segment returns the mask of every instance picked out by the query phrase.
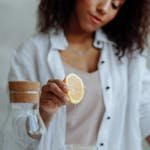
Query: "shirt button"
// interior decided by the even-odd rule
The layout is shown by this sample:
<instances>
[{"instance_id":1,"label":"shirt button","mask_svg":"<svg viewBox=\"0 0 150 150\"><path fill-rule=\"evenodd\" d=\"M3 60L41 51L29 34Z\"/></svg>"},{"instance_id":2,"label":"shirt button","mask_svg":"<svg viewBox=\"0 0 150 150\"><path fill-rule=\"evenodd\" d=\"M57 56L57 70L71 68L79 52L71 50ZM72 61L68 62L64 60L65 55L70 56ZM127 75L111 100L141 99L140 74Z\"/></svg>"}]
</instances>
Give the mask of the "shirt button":
<instances>
[{"instance_id":1,"label":"shirt button","mask_svg":"<svg viewBox=\"0 0 150 150\"><path fill-rule=\"evenodd\" d=\"M100 146L104 146L104 143L100 143Z\"/></svg>"},{"instance_id":2,"label":"shirt button","mask_svg":"<svg viewBox=\"0 0 150 150\"><path fill-rule=\"evenodd\" d=\"M97 41L97 45L101 44L100 43L100 41Z\"/></svg>"},{"instance_id":3,"label":"shirt button","mask_svg":"<svg viewBox=\"0 0 150 150\"><path fill-rule=\"evenodd\" d=\"M107 120L110 120L112 118L109 116L108 115Z\"/></svg>"},{"instance_id":4,"label":"shirt button","mask_svg":"<svg viewBox=\"0 0 150 150\"><path fill-rule=\"evenodd\" d=\"M101 61L101 64L104 64L105 62L106 61Z\"/></svg>"},{"instance_id":5,"label":"shirt button","mask_svg":"<svg viewBox=\"0 0 150 150\"><path fill-rule=\"evenodd\" d=\"M107 85L106 90L109 90L111 88L108 86Z\"/></svg>"}]
</instances>

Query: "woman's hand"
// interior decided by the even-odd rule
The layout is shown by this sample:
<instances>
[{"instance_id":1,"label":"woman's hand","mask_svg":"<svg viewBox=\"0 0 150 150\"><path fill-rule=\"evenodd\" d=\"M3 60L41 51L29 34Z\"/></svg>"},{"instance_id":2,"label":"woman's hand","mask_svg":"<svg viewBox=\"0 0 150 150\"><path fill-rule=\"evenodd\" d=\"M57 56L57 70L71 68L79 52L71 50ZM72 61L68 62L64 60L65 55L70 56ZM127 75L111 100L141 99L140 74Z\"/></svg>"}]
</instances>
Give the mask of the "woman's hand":
<instances>
[{"instance_id":1,"label":"woman's hand","mask_svg":"<svg viewBox=\"0 0 150 150\"><path fill-rule=\"evenodd\" d=\"M63 81L59 80L49 80L46 85L45 84L42 88L40 99L40 114L46 126L48 127L48 125L53 115L57 112L58 108L69 103L69 100L67 96L68 89L66 85Z\"/></svg>"}]
</instances>

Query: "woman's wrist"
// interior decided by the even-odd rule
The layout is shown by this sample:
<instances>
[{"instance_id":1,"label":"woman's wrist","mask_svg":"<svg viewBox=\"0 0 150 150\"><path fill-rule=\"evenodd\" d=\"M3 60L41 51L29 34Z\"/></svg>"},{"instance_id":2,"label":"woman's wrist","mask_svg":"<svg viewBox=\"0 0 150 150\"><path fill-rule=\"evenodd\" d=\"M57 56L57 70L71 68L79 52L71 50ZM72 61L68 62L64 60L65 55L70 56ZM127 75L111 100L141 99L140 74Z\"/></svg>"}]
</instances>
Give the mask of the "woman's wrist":
<instances>
[{"instance_id":1,"label":"woman's wrist","mask_svg":"<svg viewBox=\"0 0 150 150\"><path fill-rule=\"evenodd\" d=\"M53 114L50 115L50 114L45 111L41 108L39 109L40 115L46 127L48 128L48 126L53 116Z\"/></svg>"}]
</instances>

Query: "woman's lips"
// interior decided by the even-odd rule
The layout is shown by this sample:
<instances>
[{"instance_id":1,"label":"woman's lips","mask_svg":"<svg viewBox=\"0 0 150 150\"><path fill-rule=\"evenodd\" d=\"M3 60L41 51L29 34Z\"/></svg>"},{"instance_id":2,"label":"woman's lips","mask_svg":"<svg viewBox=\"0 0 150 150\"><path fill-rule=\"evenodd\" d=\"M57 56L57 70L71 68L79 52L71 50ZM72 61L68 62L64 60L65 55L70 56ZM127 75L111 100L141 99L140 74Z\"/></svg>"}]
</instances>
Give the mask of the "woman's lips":
<instances>
[{"instance_id":1,"label":"woman's lips","mask_svg":"<svg viewBox=\"0 0 150 150\"><path fill-rule=\"evenodd\" d=\"M92 16L90 17L92 22L97 25L102 23L102 20L99 18L95 16L90 15Z\"/></svg>"}]
</instances>

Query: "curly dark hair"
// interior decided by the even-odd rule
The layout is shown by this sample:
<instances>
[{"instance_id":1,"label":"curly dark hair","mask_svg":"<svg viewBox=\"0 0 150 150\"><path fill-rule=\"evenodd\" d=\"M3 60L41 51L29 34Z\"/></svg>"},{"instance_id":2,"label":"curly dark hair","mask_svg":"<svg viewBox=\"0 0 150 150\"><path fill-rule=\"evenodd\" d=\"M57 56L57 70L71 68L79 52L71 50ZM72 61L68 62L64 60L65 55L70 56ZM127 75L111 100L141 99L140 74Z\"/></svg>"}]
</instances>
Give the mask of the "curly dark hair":
<instances>
[{"instance_id":1,"label":"curly dark hair","mask_svg":"<svg viewBox=\"0 0 150 150\"><path fill-rule=\"evenodd\" d=\"M110 40L114 41L117 45L117 51L116 55L119 57L123 57L126 53L130 53L131 55L134 51L138 51L141 53L143 52L144 48L148 45L147 38L149 32L150 26L150 0L126 0L124 4L121 8L118 14L115 19L101 29L106 33L106 34ZM38 9L38 15L37 30L44 33L48 31L49 29L53 27L57 29L65 27L69 21L71 13L74 8L75 2L75 0L40 0L39 6Z\"/></svg>"}]
</instances>

